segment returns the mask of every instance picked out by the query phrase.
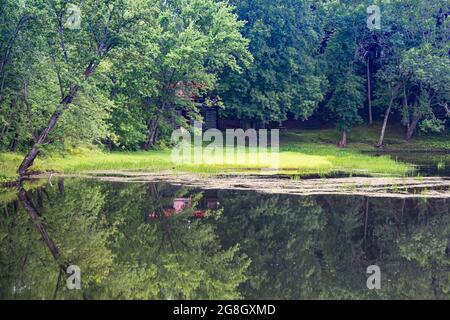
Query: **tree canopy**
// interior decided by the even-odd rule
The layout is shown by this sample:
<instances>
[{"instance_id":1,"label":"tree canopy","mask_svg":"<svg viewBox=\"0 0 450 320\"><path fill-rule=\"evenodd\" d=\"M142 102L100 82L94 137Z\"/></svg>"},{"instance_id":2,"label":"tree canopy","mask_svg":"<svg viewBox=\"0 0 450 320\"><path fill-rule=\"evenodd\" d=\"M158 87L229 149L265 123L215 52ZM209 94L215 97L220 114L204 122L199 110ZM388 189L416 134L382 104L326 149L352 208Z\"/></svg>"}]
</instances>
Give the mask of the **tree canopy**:
<instances>
[{"instance_id":1,"label":"tree canopy","mask_svg":"<svg viewBox=\"0 0 450 320\"><path fill-rule=\"evenodd\" d=\"M42 150L85 144L93 144L113 149L128 150L147 149L165 145L173 127L186 126L192 119L201 119L201 108L213 106L219 108L221 116L241 120L244 127L276 126L288 119L307 120L313 116L323 125L335 125L342 134L340 146L346 146L346 136L356 124L384 121L378 146L383 146L386 123L390 121L405 129L405 137L411 139L416 134L436 134L448 128L449 109L449 3L435 0L358 1L264 0L249 1L205 0L108 0L96 1L34 0L20 1L0 0L0 146L2 150L29 151L20 169L23 174ZM367 24L369 4L380 7L380 29L370 29Z\"/></svg>"}]
</instances>

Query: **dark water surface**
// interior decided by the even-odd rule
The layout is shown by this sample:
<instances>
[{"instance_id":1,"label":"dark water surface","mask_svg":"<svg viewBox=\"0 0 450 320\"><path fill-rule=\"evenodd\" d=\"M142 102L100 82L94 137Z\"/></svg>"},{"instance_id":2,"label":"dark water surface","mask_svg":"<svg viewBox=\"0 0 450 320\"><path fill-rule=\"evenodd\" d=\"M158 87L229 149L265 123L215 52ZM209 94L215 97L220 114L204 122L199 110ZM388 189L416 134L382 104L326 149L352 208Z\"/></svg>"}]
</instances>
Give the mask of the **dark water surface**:
<instances>
[{"instance_id":1,"label":"dark water surface","mask_svg":"<svg viewBox=\"0 0 450 320\"><path fill-rule=\"evenodd\" d=\"M298 196L257 193L253 191L195 190L167 184L116 183L74 179L60 180L42 188L22 194L20 198L0 205L0 299L62 299L66 298L115 299L232 299L237 298L260 299L371 299L405 298L450 299L450 199L431 199L371 198L356 196ZM62 271L67 265L78 265L81 271L82 290L67 290L66 285L67 275ZM368 290L366 268L377 264L381 270L381 290Z\"/></svg>"},{"instance_id":2,"label":"dark water surface","mask_svg":"<svg viewBox=\"0 0 450 320\"><path fill-rule=\"evenodd\" d=\"M377 156L384 155L388 155L394 160L408 163L412 164L416 166L416 174L418 173L423 176L450 176L450 150L446 151L436 152L412 151L400 151L378 152L366 152L366 153Z\"/></svg>"}]
</instances>

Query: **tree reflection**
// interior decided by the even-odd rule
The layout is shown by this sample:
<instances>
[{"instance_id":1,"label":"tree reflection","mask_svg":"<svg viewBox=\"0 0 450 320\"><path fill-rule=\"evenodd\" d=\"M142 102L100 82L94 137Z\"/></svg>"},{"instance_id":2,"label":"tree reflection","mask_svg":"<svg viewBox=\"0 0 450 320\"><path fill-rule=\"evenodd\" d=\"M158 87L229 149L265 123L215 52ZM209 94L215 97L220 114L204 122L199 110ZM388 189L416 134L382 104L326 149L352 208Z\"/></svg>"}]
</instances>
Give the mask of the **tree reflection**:
<instances>
[{"instance_id":1,"label":"tree reflection","mask_svg":"<svg viewBox=\"0 0 450 320\"><path fill-rule=\"evenodd\" d=\"M88 290L91 284L102 277L104 266L112 263L112 253L105 245L110 231L102 229L102 221L98 218L100 197L98 193L99 189L88 192L88 197L91 201L80 203L75 202L73 198L81 195L81 191L76 188L71 188L71 198L64 199L53 190L45 188L37 192L29 193L23 188L18 189L18 201L22 204L13 214L2 218L1 229L5 231L5 236L2 240L1 253L0 257L2 278L1 293L2 298L29 298L36 299L67 298L89 298ZM84 272L83 279L84 287L82 291L70 291L66 289L66 269L71 263L80 266ZM41 197L45 193L49 197ZM38 210L34 203L38 203Z\"/></svg>"},{"instance_id":2,"label":"tree reflection","mask_svg":"<svg viewBox=\"0 0 450 320\"><path fill-rule=\"evenodd\" d=\"M190 299L211 298L224 299L239 298L238 285L246 280L245 271L249 263L248 259L239 253L239 248L236 244L225 249L220 246L214 224L220 215L211 213L204 219L197 219L193 213L200 211L195 207L202 198L202 193L192 194L192 206L184 208L177 215L169 216L158 214L157 219L149 219L149 212L159 212L168 203L173 202L174 190L181 197L186 190L175 190L163 186L147 185L121 185L107 186L92 182L82 181L60 182L54 188L50 187L32 192L26 192L23 188L19 190L18 199L22 206L14 208L11 215L11 203L4 206L0 227L1 242L0 257L0 267L1 280L0 299L20 299L24 298L41 299L61 298L114 299L167 299L171 298ZM82 275L82 291L69 291L65 285L65 270L69 264L79 265ZM41 203L38 210L33 201Z\"/></svg>"},{"instance_id":3,"label":"tree reflection","mask_svg":"<svg viewBox=\"0 0 450 320\"><path fill-rule=\"evenodd\" d=\"M449 207L445 199L432 200L416 199L382 199L346 196L299 197L282 195L261 195L250 192L227 192L221 196L225 211L219 227L221 237L227 242L239 242L243 251L254 261L249 270L250 278L243 288L248 298L285 299L323 299L421 298L449 298L449 256L448 243L450 238ZM373 264L380 265L382 272L382 290L371 291L366 288L366 267Z\"/></svg>"},{"instance_id":4,"label":"tree reflection","mask_svg":"<svg viewBox=\"0 0 450 320\"><path fill-rule=\"evenodd\" d=\"M287 299L449 298L450 284L450 211L447 199L381 199L353 196L327 196L305 197L260 194L250 191L198 191L163 183L153 184L128 184L66 179L32 192L20 189L17 198L0 206L0 299L230 299L234 298ZM82 291L67 290L65 268L70 264L79 265L82 275ZM382 290L369 291L366 287L366 267L373 264L379 265L382 272Z\"/></svg>"},{"instance_id":5,"label":"tree reflection","mask_svg":"<svg viewBox=\"0 0 450 320\"><path fill-rule=\"evenodd\" d=\"M249 263L245 256L240 255L238 245L231 245L226 250L222 248L215 233L215 220L221 216L219 212L214 213L210 211L205 219L199 219L194 216L199 204L203 199L203 193L190 193L184 188L176 188L163 184L158 185L150 184L146 186L147 196L142 206L146 211L147 223L136 225L133 216L128 214L127 206L120 202L116 204L122 207L122 216L124 220L120 228L120 234L128 236L115 240L115 249L122 260L131 260L140 265L152 265L155 269L155 278L158 288L155 298L164 299L168 298L177 299L231 299L240 297L237 287L242 282L246 280L244 273ZM173 208L173 201L178 198L189 198L192 205L184 207L182 211L168 215L168 209Z\"/></svg>"}]
</instances>

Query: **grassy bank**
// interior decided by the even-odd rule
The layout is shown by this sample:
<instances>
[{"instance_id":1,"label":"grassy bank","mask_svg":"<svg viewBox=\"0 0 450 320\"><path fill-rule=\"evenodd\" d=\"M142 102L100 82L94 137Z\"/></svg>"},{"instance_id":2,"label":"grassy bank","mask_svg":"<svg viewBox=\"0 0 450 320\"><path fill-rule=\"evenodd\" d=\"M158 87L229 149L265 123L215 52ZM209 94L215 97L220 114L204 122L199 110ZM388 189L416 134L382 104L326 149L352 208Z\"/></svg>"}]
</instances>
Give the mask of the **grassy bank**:
<instances>
[{"instance_id":1,"label":"grassy bank","mask_svg":"<svg viewBox=\"0 0 450 320\"><path fill-rule=\"evenodd\" d=\"M106 153L90 150L84 150L75 154L71 153L64 156L55 156L38 159L32 169L39 172L54 171L68 173L76 173L93 170L117 170L124 169L146 171L172 170L176 172L187 172L213 174L224 172L232 173L253 172L267 168L263 165L255 164L242 165L238 164L190 164L176 165L171 162L171 156L169 151L158 151L127 153ZM364 155L352 150L343 150L333 147L310 145L279 151L279 167L284 173L295 174L314 174L325 175L334 172L343 172L351 174L377 174L404 175L411 169L408 165L392 160L389 156L375 157ZM3 179L14 177L16 170L22 159L22 155L14 154L0 154L0 167Z\"/></svg>"},{"instance_id":2,"label":"grassy bank","mask_svg":"<svg viewBox=\"0 0 450 320\"><path fill-rule=\"evenodd\" d=\"M309 175L311 174L326 175L338 172L353 175L405 175L412 170L410 165L393 160L388 155L376 157L361 153L366 150L373 150L373 142L376 141L377 129L357 128L350 133L349 148L343 149L334 146L339 136L334 129L293 131L284 131L281 136L281 146L279 156L279 167L282 173L291 174ZM176 172L186 172L210 174L215 174L224 172L233 173L249 173L258 172L265 169L265 164L183 164L179 165L172 163L170 151L128 152L121 152L105 153L97 150L78 148L64 154L40 156L32 168L33 171L46 172L53 171L70 174L94 170L124 170L155 171L170 170ZM0 155L0 180L10 180L16 176L16 170L22 159L23 154L4 153ZM428 147L434 145L444 149L448 143L448 139L435 139L432 144L428 141L418 139L412 142L406 142L396 135L391 135L388 141L388 146L395 145L397 150L406 149Z\"/></svg>"},{"instance_id":3,"label":"grassy bank","mask_svg":"<svg viewBox=\"0 0 450 320\"><path fill-rule=\"evenodd\" d=\"M446 135L426 136L417 136L410 140L405 140L405 132L400 128L392 126L387 126L384 143L386 151L394 152L427 151L441 151L450 150L450 136ZM308 144L332 146L338 144L339 136L335 128L317 130L287 130L283 132L281 138L284 143L284 147L294 146L295 147L304 144ZM348 148L351 150L364 151L375 151L374 145L378 142L381 125L377 123L372 126L365 126L357 127L351 130L348 136Z\"/></svg>"},{"instance_id":4,"label":"grassy bank","mask_svg":"<svg viewBox=\"0 0 450 320\"><path fill-rule=\"evenodd\" d=\"M373 146L377 138L379 127L375 126L371 128L356 128L349 134L349 147L344 150L335 146L339 137L335 129L283 131L281 135L281 146L279 156L279 167L281 173L305 175L329 175L337 172L352 175L391 175L402 176L410 173L412 169L411 165L393 160L389 155L376 156L361 153L374 150ZM128 152L119 152L107 153L86 148L78 148L62 154L56 154L39 157L32 169L33 171L44 172L53 171L70 174L96 170L123 170L158 171L169 170L175 172L186 172L206 174L231 173L254 173L265 169L265 164L185 164L179 165L172 163L170 151ZM426 151L450 149L450 141L449 137L419 138L409 141L404 140L402 132L396 132L388 128L386 141L387 149L393 151ZM4 153L0 155L0 180L10 180L16 176L16 170L23 158L23 154Z\"/></svg>"}]
</instances>

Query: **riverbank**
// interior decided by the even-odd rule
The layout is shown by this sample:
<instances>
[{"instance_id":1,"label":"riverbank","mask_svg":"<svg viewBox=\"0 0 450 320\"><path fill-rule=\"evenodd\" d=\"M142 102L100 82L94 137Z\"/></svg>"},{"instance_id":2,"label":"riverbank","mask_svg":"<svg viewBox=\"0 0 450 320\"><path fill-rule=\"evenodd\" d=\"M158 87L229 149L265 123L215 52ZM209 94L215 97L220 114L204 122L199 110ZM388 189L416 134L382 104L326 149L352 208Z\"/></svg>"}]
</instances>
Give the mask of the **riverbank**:
<instances>
[{"instance_id":1,"label":"riverbank","mask_svg":"<svg viewBox=\"0 0 450 320\"><path fill-rule=\"evenodd\" d=\"M338 148L335 144L338 135L334 129L282 131L281 135L278 171L268 170L264 164L174 164L171 160L171 150L157 150L145 152L116 152L108 153L90 148L78 148L69 150L64 153L54 154L39 157L31 171L37 173L56 172L66 174L80 174L86 171L105 170L125 170L145 172L157 172L192 173L210 175L226 173L231 174L254 174L260 173L269 174L273 173L290 175L307 176L332 177L337 175L352 176L405 176L414 174L414 167L411 163L399 161L389 155L370 154L366 151L375 151L373 145L376 140L377 128L356 128L349 134L349 145L347 149ZM450 141L447 137L419 138L409 141L404 140L399 133L388 132L385 151L423 151L425 155L432 151L450 150ZM16 176L16 170L23 158L23 154L15 153L0 153L0 180L5 181L12 181ZM444 167L446 161L450 155L444 157Z\"/></svg>"},{"instance_id":2,"label":"riverbank","mask_svg":"<svg viewBox=\"0 0 450 320\"><path fill-rule=\"evenodd\" d=\"M292 174L303 176L314 175L322 176L347 175L360 175L364 176L379 175L390 175L403 176L413 171L413 166L392 159L388 156L375 157L370 155L365 155L353 150L344 150L332 147L326 147L318 145L307 145L297 148L279 152L279 169L276 171L263 165L256 164L174 164L171 160L171 153L167 151L157 151L126 153L106 153L94 150L84 149L78 149L65 155L48 156L37 160L31 171L37 173L55 172L69 174L74 174L97 170L124 170L154 172L169 171L176 173L193 173L211 175L224 173L233 174L254 174L260 172L267 174L275 173ZM12 180L16 177L15 171L22 159L22 155L9 153L0 155L0 165L3 181Z\"/></svg>"},{"instance_id":3,"label":"riverbank","mask_svg":"<svg viewBox=\"0 0 450 320\"><path fill-rule=\"evenodd\" d=\"M276 175L269 176L263 175L229 175L201 176L193 174L178 174L119 171L102 171L88 172L80 178L87 180L96 180L111 183L164 183L204 190L224 190L245 191L250 190L268 194L283 194L307 196L330 195L363 196L368 197L397 198L436 198L443 199L450 198L450 179L442 177L358 177L315 179L299 179ZM62 176L57 175L54 180L65 178L72 179L81 177L68 175Z\"/></svg>"}]
</instances>

